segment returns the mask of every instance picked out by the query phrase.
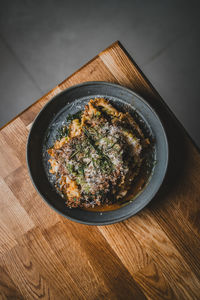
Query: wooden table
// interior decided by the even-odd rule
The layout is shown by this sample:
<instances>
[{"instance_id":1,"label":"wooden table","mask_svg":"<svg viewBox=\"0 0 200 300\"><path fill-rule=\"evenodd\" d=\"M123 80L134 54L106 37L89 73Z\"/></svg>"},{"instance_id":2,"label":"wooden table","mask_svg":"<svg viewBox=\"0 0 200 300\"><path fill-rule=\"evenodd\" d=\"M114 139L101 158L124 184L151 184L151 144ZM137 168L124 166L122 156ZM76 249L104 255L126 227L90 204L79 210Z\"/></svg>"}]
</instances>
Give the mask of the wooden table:
<instances>
[{"instance_id":1,"label":"wooden table","mask_svg":"<svg viewBox=\"0 0 200 300\"><path fill-rule=\"evenodd\" d=\"M160 97L127 53L120 43L116 42L97 56L78 71L64 81L5 126L0 132L0 297L4 299L134 299L200 299L200 241L199 237L200 225L200 155L191 140ZM130 88L142 96L152 105L159 115L166 129L170 148L170 161L166 178L158 194L148 206L135 216L127 220L117 224L100 227L83 225L70 221L59 215L46 205L33 187L28 174L25 157L27 136L33 120L44 104L61 91L73 85L85 81L105 81L114 82Z\"/></svg>"}]
</instances>

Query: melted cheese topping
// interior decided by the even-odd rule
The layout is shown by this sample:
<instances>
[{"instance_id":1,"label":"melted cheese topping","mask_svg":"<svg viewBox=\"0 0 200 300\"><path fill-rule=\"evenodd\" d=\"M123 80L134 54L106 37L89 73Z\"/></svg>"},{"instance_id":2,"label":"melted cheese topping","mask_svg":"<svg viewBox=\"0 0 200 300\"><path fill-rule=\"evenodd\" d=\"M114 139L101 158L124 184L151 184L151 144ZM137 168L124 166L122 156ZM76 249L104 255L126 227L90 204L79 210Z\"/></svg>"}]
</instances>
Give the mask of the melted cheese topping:
<instances>
[{"instance_id":1,"label":"melted cheese topping","mask_svg":"<svg viewBox=\"0 0 200 300\"><path fill-rule=\"evenodd\" d=\"M149 140L144 138L143 132L129 113L121 113L103 98L96 98L90 100L82 114L80 119L75 119L70 123L68 136L56 141L53 148L49 149L48 154L52 157L48 160L51 166L50 172L57 175L60 189L66 197L68 206L73 207L83 206L88 207L100 205L103 203L113 203L122 198L126 195L131 183L138 174L142 160L141 154L142 150L142 145L148 144Z\"/></svg>"}]
</instances>

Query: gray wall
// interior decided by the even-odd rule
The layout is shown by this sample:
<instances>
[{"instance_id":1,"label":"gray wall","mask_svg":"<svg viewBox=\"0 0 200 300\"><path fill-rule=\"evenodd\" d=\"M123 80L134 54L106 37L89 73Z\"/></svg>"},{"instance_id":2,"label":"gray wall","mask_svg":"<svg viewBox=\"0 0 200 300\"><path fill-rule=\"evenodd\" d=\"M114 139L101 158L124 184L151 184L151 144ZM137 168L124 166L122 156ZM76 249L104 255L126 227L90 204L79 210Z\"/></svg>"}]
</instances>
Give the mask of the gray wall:
<instances>
[{"instance_id":1,"label":"gray wall","mask_svg":"<svg viewBox=\"0 0 200 300\"><path fill-rule=\"evenodd\" d=\"M200 86L199 79L200 61L199 57L200 49L200 26L199 17L200 1L170 1L165 0L127 1L112 0L102 1L63 1L59 0L29 1L7 1L0 0L0 89L1 93L0 104L0 127L77 69L114 41L119 39L146 75L196 142L200 146L199 118L200 104L199 98Z\"/></svg>"}]
</instances>

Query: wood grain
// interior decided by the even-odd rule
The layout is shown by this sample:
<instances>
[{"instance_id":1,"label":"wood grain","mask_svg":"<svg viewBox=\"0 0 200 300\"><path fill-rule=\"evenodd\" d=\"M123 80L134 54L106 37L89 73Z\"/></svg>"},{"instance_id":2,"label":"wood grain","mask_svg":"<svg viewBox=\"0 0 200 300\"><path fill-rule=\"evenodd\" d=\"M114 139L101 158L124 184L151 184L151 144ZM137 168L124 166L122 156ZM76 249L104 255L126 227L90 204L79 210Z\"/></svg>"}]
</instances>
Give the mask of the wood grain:
<instances>
[{"instance_id":1,"label":"wood grain","mask_svg":"<svg viewBox=\"0 0 200 300\"><path fill-rule=\"evenodd\" d=\"M0 299L183 299L200 299L200 241L199 237L200 229L200 155L188 135L161 98L120 43L116 42L32 105L1 129L0 134ZM99 227L77 224L66 219L56 213L46 205L37 193L32 185L27 171L25 154L27 137L32 123L37 114L46 103L54 96L70 86L86 81L96 81L114 82L130 88L141 95L154 107L165 127L169 143L170 156L167 174L163 184L153 201L142 211L132 218L117 224Z\"/></svg>"}]
</instances>

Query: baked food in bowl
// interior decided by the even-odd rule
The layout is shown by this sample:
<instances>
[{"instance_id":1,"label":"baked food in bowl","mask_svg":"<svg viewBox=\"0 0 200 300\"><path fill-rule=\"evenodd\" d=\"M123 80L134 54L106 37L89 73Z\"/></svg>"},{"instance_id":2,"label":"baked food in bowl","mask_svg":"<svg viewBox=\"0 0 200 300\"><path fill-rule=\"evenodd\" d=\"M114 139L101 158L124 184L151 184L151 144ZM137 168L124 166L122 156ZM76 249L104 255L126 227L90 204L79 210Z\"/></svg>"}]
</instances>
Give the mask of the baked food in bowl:
<instances>
[{"instance_id":1,"label":"baked food in bowl","mask_svg":"<svg viewBox=\"0 0 200 300\"><path fill-rule=\"evenodd\" d=\"M114 203L124 203L126 197L132 186L140 175L142 168L146 162L148 151L152 151L154 141L150 142L150 138L146 137L142 130L129 112L120 112L104 98L93 98L85 106L84 110L72 116L70 122L65 122L58 132L63 132L54 143L53 147L47 150L50 157L50 173L55 174L57 179L56 184L57 189L63 194L66 199L66 205L72 208L79 207L83 208L105 207Z\"/></svg>"},{"instance_id":2,"label":"baked food in bowl","mask_svg":"<svg viewBox=\"0 0 200 300\"><path fill-rule=\"evenodd\" d=\"M34 122L29 135L27 146L27 161L31 178L36 188L45 201L57 211L69 219L86 224L97 225L103 225L118 222L132 216L148 204L156 194L162 183L167 169L168 159L168 145L165 131L159 118L156 113L145 100L130 90L115 84L103 82L87 82L72 87L61 93L48 102L38 115Z\"/></svg>"}]
</instances>

